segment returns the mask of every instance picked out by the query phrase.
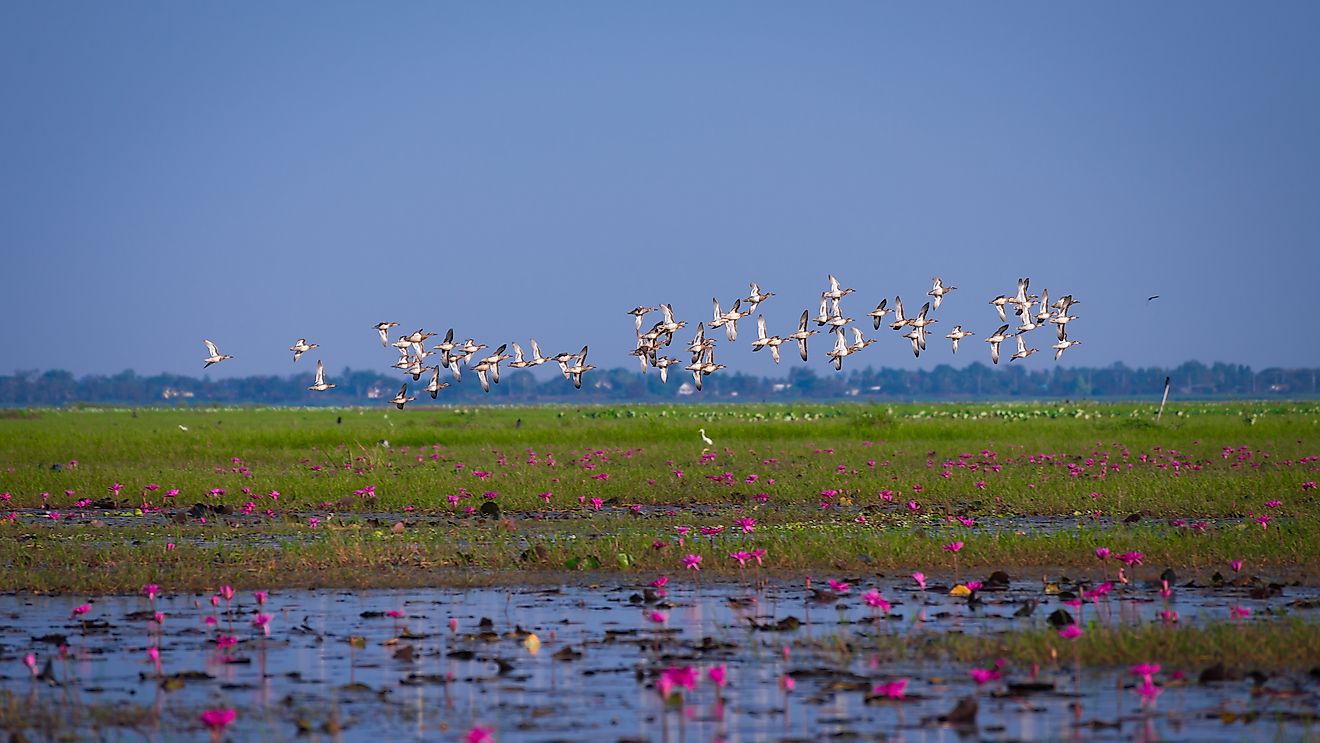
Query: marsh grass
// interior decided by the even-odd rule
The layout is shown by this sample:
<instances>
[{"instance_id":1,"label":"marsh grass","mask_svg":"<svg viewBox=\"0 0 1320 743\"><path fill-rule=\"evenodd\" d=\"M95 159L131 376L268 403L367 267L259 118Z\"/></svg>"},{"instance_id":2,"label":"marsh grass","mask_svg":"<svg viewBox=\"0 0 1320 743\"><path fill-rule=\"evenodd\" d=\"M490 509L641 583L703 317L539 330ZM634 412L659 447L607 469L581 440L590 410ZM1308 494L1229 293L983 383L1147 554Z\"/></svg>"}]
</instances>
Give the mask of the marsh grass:
<instances>
[{"instance_id":1,"label":"marsh grass","mask_svg":"<svg viewBox=\"0 0 1320 743\"><path fill-rule=\"evenodd\" d=\"M1019 665L1039 664L1043 667L1072 664L1075 654L1085 668L1120 667L1149 662L1161 664L1170 671L1183 670L1194 682L1200 670L1222 662L1231 676L1257 671L1309 671L1320 666L1320 634L1313 623L1290 618L1278 621L1237 623L1220 622L1174 628L1158 624L1110 625L1091 622L1077 640L1062 640L1052 628L1017 630L985 635L936 632L896 635L881 633L854 640L862 651L875 652L884 660L938 659L960 664L989 663L1001 657Z\"/></svg>"}]
</instances>

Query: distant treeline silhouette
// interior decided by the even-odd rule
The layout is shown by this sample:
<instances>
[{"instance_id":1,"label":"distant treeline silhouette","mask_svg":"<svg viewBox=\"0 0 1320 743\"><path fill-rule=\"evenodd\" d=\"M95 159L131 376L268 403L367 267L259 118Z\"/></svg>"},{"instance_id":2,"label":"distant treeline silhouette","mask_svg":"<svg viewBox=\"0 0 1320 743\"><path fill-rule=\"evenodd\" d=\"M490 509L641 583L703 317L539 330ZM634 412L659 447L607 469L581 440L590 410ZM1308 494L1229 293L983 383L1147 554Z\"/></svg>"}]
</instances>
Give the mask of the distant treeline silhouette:
<instances>
[{"instance_id":1,"label":"distant treeline silhouette","mask_svg":"<svg viewBox=\"0 0 1320 743\"><path fill-rule=\"evenodd\" d=\"M487 395L474 380L465 379L441 391L437 403L507 403L639 401L702 401L834 399L905 400L1047 398L1090 399L1157 399L1167 376L1172 378L1172 394L1184 398L1302 398L1320 395L1317 381L1320 369L1267 369L1257 372L1244 365L1190 361L1175 368L1131 368L1119 363L1104 368L1052 367L1036 370L1018 366L991 367L978 361L960 369L945 365L916 370L866 367L840 373L820 373L805 367L791 367L785 377L764 377L741 373L719 373L706 378L703 392L693 392L688 374L671 374L669 384L661 384L657 374L619 368L596 371L579 392L559 374L507 370ZM413 382L405 376L347 369L327 376L339 386L322 394L306 390L313 377L311 371L287 376L252 376L217 380L167 374L145 377L128 370L112 376L90 375L77 378L67 370L21 371L0 378L0 406L60 406L80 404L164 405L264 404L269 405L384 405L405 380L423 404L432 402L420 389L427 381Z\"/></svg>"}]
</instances>

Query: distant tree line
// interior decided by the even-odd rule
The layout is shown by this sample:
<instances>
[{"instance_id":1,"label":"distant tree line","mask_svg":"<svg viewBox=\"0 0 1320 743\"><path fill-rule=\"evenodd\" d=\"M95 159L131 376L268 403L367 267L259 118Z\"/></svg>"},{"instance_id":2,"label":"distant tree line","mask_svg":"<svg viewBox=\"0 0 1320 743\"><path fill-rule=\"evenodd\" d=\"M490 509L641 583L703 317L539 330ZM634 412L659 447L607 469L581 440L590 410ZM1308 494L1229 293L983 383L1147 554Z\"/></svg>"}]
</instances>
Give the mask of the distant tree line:
<instances>
[{"instance_id":1,"label":"distant tree line","mask_svg":"<svg viewBox=\"0 0 1320 743\"><path fill-rule=\"evenodd\" d=\"M859 368L839 373L819 373L806 367L791 367L785 377L764 377L741 373L718 373L705 378L702 392L693 391L690 374L674 373L664 385L654 370L647 374L621 368L589 372L580 391L558 374L508 370L487 395L474 378L455 383L439 392L438 403L493 403L647 401L852 399L897 400L1050 398L1083 399L1150 399L1161 394L1166 375L1172 379L1172 393L1181 398L1300 398L1320 396L1319 369L1267 369L1255 372L1249 366L1218 363L1209 366L1192 360L1173 369L1128 367L1119 363L1104 368L1050 367L1038 370L1017 366L993 367L977 362L960 369L941 364L930 369ZM129 370L111 376L89 375L78 378L66 370L20 371L0 378L0 406L61 406L81 404L168 405L264 404L269 405L347 405L386 404L405 380L421 404L432 402L422 388L428 379L414 382L403 376L345 369L328 377L339 386L321 394L306 390L312 374L211 379L169 374L142 377Z\"/></svg>"}]
</instances>

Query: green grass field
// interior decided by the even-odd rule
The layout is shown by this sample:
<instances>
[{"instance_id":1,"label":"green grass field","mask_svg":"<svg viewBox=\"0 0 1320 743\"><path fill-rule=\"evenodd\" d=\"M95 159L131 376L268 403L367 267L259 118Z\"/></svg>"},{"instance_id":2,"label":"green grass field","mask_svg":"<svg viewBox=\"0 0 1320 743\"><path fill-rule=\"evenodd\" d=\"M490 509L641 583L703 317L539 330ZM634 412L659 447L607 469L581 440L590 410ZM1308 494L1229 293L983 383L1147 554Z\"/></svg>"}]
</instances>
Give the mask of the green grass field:
<instances>
[{"instance_id":1,"label":"green grass field","mask_svg":"<svg viewBox=\"0 0 1320 743\"><path fill-rule=\"evenodd\" d=\"M704 554L703 571L737 574L731 551L765 549L766 571L1060 568L1101 570L1094 548L1144 552L1143 568L1216 568L1236 558L1280 570L1307 571L1320 563L1320 521L1314 484L1320 464L1320 404L1174 404L1158 424L1149 404L997 404L797 405L362 409L187 409L6 411L0 418L0 492L6 493L3 559L18 568L0 578L3 590L130 590L152 580L183 586L213 585L217 574L256 585L381 585L452 581L518 581L565 569L637 572L676 570L684 553ZM956 556L942 547L957 540L966 545ZM707 451L697 428L715 440Z\"/></svg>"}]
</instances>

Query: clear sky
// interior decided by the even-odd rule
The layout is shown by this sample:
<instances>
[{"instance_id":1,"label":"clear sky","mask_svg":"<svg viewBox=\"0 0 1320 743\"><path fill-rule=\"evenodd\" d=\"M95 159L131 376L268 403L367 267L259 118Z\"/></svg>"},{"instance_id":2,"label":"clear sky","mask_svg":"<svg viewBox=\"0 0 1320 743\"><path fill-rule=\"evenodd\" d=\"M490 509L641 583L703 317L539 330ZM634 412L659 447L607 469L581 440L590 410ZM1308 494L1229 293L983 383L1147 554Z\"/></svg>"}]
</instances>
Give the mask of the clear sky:
<instances>
[{"instance_id":1,"label":"clear sky","mask_svg":"<svg viewBox=\"0 0 1320 743\"><path fill-rule=\"evenodd\" d=\"M803 309L815 311L830 272L858 291L844 300L845 313L861 319L885 295L919 307L934 274L959 287L936 314L939 337L957 322L978 333L954 357L941 338L918 360L892 330L850 363L907 367L989 360L983 338L1000 324L987 300L1014 291L1016 278L1081 300L1064 364L1174 365L1190 359L1268 366L1320 366L1313 287L1320 270L1320 2L918 3L28 2L0 2L0 370L62 368L81 373L201 373L204 336L238 358L209 370L217 376L298 371L284 348L305 335L329 368L383 368L393 361L370 326L385 319L490 343L538 338L547 354L591 343L593 364L634 366L631 306L670 301L690 328L757 282L777 295L762 305L773 332L788 332ZM756 374L775 368L747 345L756 327L745 321L736 344L721 343L716 360ZM1044 329L1029 367L1053 365ZM823 372L828 342L817 336L810 365Z\"/></svg>"}]
</instances>

